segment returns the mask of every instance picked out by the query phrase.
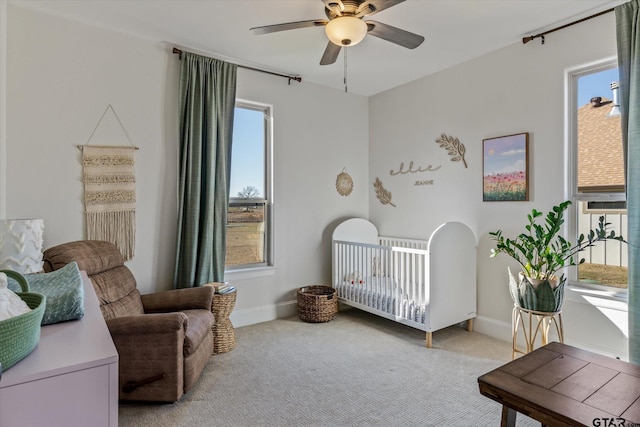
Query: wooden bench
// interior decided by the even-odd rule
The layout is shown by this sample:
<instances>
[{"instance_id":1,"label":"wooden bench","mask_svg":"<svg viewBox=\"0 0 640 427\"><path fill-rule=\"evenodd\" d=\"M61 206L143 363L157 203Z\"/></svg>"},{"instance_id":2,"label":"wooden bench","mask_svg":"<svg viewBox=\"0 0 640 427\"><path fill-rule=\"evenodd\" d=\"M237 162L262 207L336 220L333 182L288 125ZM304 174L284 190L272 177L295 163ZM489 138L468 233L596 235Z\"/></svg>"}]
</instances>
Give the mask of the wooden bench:
<instances>
[{"instance_id":1,"label":"wooden bench","mask_svg":"<svg viewBox=\"0 0 640 427\"><path fill-rule=\"evenodd\" d=\"M615 426L640 425L640 365L632 364L559 343L553 342L490 372L478 378L480 393L502 404L502 426L515 426L516 411L539 421L545 426Z\"/></svg>"}]
</instances>

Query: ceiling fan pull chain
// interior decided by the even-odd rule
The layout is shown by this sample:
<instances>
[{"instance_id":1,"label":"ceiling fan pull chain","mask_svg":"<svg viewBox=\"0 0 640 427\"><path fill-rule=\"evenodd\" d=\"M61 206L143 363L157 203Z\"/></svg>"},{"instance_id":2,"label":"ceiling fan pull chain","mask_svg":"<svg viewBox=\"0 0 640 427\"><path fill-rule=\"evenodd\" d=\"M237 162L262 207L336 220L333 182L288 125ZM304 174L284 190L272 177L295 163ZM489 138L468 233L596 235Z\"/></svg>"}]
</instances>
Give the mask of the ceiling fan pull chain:
<instances>
[{"instance_id":1,"label":"ceiling fan pull chain","mask_svg":"<svg viewBox=\"0 0 640 427\"><path fill-rule=\"evenodd\" d=\"M348 48L346 46L344 49L344 76L343 80L344 80L345 93L348 92L347 87L347 52Z\"/></svg>"}]
</instances>

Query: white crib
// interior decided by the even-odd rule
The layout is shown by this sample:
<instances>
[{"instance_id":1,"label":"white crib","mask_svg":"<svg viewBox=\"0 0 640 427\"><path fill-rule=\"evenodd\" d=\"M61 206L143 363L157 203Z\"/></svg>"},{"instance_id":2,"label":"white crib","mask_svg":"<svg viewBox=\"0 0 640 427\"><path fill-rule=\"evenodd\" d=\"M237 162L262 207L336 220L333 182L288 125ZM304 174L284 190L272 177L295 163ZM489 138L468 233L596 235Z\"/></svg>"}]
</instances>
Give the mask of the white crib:
<instances>
[{"instance_id":1,"label":"white crib","mask_svg":"<svg viewBox=\"0 0 640 427\"><path fill-rule=\"evenodd\" d=\"M366 219L354 218L345 221L336 227L333 233L332 257L333 285L341 302L426 332L426 347L432 347L432 332L465 321L470 332L473 327L473 320L476 316L476 239L472 230L461 222L447 222L436 229L428 241L385 237L378 236L377 228Z\"/></svg>"}]
</instances>

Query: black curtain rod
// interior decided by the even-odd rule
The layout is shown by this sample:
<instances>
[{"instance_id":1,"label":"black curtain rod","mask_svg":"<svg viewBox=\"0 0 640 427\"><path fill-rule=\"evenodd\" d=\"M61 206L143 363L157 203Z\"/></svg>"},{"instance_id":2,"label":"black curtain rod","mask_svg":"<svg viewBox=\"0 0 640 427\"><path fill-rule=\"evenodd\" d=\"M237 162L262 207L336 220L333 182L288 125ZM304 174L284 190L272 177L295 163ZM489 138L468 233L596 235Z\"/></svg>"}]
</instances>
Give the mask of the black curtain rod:
<instances>
[{"instance_id":1,"label":"black curtain rod","mask_svg":"<svg viewBox=\"0 0 640 427\"><path fill-rule=\"evenodd\" d=\"M266 70L236 64L238 67L259 72L265 73L285 78L287 78L290 86L291 79L298 82L302 82L302 77L298 76L287 75ZM173 53L181 55L183 51L180 49L173 47Z\"/></svg>"},{"instance_id":2,"label":"black curtain rod","mask_svg":"<svg viewBox=\"0 0 640 427\"><path fill-rule=\"evenodd\" d=\"M544 36L550 33L585 21L602 15L614 11L614 7L610 9L606 10L584 18L575 21L553 29L531 36L523 37L522 41L524 45L525 44L532 40L536 38L541 38L541 43L544 44L545 40Z\"/></svg>"}]
</instances>

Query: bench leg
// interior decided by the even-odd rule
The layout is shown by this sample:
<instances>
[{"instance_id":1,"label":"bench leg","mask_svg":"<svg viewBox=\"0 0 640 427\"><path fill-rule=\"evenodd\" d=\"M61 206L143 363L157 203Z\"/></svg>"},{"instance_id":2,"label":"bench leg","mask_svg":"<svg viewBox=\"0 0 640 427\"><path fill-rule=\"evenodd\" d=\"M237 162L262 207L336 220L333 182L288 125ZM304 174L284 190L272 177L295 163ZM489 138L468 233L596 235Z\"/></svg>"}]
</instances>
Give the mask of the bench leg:
<instances>
[{"instance_id":1,"label":"bench leg","mask_svg":"<svg viewBox=\"0 0 640 427\"><path fill-rule=\"evenodd\" d=\"M516 419L517 412L514 409L510 408L505 405L503 405L502 412L501 427L515 427Z\"/></svg>"}]
</instances>

